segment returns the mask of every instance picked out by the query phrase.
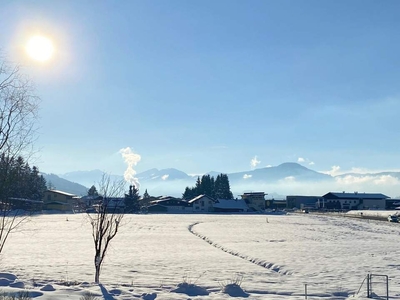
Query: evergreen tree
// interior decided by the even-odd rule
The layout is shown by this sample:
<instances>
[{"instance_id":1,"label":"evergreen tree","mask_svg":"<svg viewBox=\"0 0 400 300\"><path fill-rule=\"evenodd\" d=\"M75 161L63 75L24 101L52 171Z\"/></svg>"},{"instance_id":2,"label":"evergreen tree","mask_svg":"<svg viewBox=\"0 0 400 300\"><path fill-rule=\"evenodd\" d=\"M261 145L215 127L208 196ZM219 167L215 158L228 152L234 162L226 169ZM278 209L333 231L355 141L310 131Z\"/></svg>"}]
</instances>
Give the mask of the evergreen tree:
<instances>
[{"instance_id":1,"label":"evergreen tree","mask_svg":"<svg viewBox=\"0 0 400 300\"><path fill-rule=\"evenodd\" d=\"M95 186L93 185L89 188L88 192L88 196L97 196L99 195L97 190Z\"/></svg>"},{"instance_id":2,"label":"evergreen tree","mask_svg":"<svg viewBox=\"0 0 400 300\"><path fill-rule=\"evenodd\" d=\"M35 166L31 169L28 163L26 163L22 157L13 158L7 157L4 154L0 156L0 199L7 201L8 198L22 198L34 200L41 200L43 197L46 190L46 182L43 176L39 174L39 169Z\"/></svg>"},{"instance_id":3,"label":"evergreen tree","mask_svg":"<svg viewBox=\"0 0 400 300\"><path fill-rule=\"evenodd\" d=\"M43 175L40 175L39 170L36 166L33 166L32 169L30 176L30 189L31 199L34 200L39 200L43 199L45 191L47 190L46 184L46 180L44 179Z\"/></svg>"},{"instance_id":4,"label":"evergreen tree","mask_svg":"<svg viewBox=\"0 0 400 300\"><path fill-rule=\"evenodd\" d=\"M214 187L212 183L211 178L209 174L205 175L203 175L201 179L202 194L204 194L210 197L212 197L213 193Z\"/></svg>"},{"instance_id":5,"label":"evergreen tree","mask_svg":"<svg viewBox=\"0 0 400 300\"><path fill-rule=\"evenodd\" d=\"M207 174L202 176L200 180L199 176L196 181L196 185L193 187L186 187L182 197L187 200L191 199L202 194L204 194L215 199L233 199L233 195L230 190L230 186L228 177L226 174L222 174L218 175L216 179Z\"/></svg>"},{"instance_id":6,"label":"evergreen tree","mask_svg":"<svg viewBox=\"0 0 400 300\"><path fill-rule=\"evenodd\" d=\"M147 189L146 189L144 194L143 195L143 199L148 200L146 199L150 198L150 196L147 191Z\"/></svg>"},{"instance_id":7,"label":"evergreen tree","mask_svg":"<svg viewBox=\"0 0 400 300\"><path fill-rule=\"evenodd\" d=\"M215 181L214 177L211 177L210 180L210 184L212 188L210 196L215 199L216 199L215 188Z\"/></svg>"},{"instance_id":8,"label":"evergreen tree","mask_svg":"<svg viewBox=\"0 0 400 300\"><path fill-rule=\"evenodd\" d=\"M220 199L233 199L233 195L231 191L230 192L230 187L229 180L227 175L220 173L222 174L218 175L215 181L215 198Z\"/></svg>"},{"instance_id":9,"label":"evergreen tree","mask_svg":"<svg viewBox=\"0 0 400 300\"><path fill-rule=\"evenodd\" d=\"M186 187L184 192L182 196L183 199L188 200L192 199L197 196L196 194L195 187L189 188L191 187Z\"/></svg>"},{"instance_id":10,"label":"evergreen tree","mask_svg":"<svg viewBox=\"0 0 400 300\"><path fill-rule=\"evenodd\" d=\"M197 177L195 188L195 192L196 196L203 194L203 190L202 183L200 177Z\"/></svg>"},{"instance_id":11,"label":"evergreen tree","mask_svg":"<svg viewBox=\"0 0 400 300\"><path fill-rule=\"evenodd\" d=\"M130 185L129 194L125 194L125 213L134 213L139 211L140 209L139 198L140 198L139 194L139 190L137 189L135 185Z\"/></svg>"}]
</instances>

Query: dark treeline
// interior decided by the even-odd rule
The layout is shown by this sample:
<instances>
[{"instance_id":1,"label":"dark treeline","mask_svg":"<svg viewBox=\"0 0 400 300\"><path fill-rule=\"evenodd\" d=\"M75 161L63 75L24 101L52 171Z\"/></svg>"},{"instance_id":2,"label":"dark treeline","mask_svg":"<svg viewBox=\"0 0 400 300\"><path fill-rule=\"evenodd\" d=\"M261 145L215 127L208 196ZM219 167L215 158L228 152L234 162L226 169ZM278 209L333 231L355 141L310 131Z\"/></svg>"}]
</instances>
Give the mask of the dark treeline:
<instances>
[{"instance_id":1,"label":"dark treeline","mask_svg":"<svg viewBox=\"0 0 400 300\"><path fill-rule=\"evenodd\" d=\"M32 169L26 161L20 156L16 158L5 156L3 153L0 157L0 199L3 201L12 198L23 198L33 200L42 200L47 187L46 186L46 182L43 176L39 174L39 169L33 165Z\"/></svg>"},{"instance_id":2,"label":"dark treeline","mask_svg":"<svg viewBox=\"0 0 400 300\"><path fill-rule=\"evenodd\" d=\"M233 195L230 189L229 179L226 174L219 174L216 179L208 174L197 178L196 185L193 187L186 187L186 188L181 198L188 200L200 195L204 194L215 199L233 199Z\"/></svg>"}]
</instances>

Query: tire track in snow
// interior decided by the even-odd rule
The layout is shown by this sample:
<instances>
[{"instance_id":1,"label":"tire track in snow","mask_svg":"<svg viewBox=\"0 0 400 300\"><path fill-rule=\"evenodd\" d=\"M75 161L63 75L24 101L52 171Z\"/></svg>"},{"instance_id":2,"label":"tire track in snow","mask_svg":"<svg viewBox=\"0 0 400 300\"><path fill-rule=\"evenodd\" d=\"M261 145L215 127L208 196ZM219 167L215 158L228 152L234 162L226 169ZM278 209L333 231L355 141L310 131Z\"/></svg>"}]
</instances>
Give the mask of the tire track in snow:
<instances>
[{"instance_id":1,"label":"tire track in snow","mask_svg":"<svg viewBox=\"0 0 400 300\"><path fill-rule=\"evenodd\" d=\"M199 233L194 230L193 227L201 223L199 221L188 226L188 228L189 232L203 240L212 246L218 249L231 255L235 256L252 263L264 268L280 274L283 275L290 275L293 273L292 272L285 270L280 266L264 260L257 258L251 257L247 255L241 253L227 248L223 246L216 243L206 236Z\"/></svg>"}]
</instances>

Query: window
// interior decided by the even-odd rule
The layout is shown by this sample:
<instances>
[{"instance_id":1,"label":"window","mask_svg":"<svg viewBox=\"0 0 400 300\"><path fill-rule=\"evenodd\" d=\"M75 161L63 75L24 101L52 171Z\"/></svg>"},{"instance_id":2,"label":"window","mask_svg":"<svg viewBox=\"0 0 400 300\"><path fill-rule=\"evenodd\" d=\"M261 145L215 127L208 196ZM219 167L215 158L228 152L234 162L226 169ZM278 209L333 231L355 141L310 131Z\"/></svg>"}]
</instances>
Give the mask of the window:
<instances>
[{"instance_id":1,"label":"window","mask_svg":"<svg viewBox=\"0 0 400 300\"><path fill-rule=\"evenodd\" d=\"M201 206L204 207L204 203L205 204L203 200L201 202Z\"/></svg>"}]
</instances>

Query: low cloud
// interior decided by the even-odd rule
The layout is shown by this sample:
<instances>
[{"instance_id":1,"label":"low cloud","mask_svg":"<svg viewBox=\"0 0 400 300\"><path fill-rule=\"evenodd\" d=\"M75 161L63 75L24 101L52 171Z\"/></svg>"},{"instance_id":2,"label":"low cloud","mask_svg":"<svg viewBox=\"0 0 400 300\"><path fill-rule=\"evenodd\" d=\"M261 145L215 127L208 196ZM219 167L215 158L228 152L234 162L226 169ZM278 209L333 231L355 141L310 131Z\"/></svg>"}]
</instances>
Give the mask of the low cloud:
<instances>
[{"instance_id":1,"label":"low cloud","mask_svg":"<svg viewBox=\"0 0 400 300\"><path fill-rule=\"evenodd\" d=\"M307 163L307 164L311 166L315 164L314 162L307 158L299 157L297 160L298 163L303 164Z\"/></svg>"},{"instance_id":2,"label":"low cloud","mask_svg":"<svg viewBox=\"0 0 400 300\"><path fill-rule=\"evenodd\" d=\"M166 180L168 179L169 175L170 174L166 174L162 176L161 179L165 181Z\"/></svg>"},{"instance_id":3,"label":"low cloud","mask_svg":"<svg viewBox=\"0 0 400 300\"><path fill-rule=\"evenodd\" d=\"M252 177L253 176L249 174L245 174L243 177L243 179L247 179Z\"/></svg>"},{"instance_id":4,"label":"low cloud","mask_svg":"<svg viewBox=\"0 0 400 300\"><path fill-rule=\"evenodd\" d=\"M354 186L369 185L369 187L374 186L378 187L381 186L396 186L400 185L400 180L397 178L390 175L372 176L359 176L347 175L343 177L337 177L335 178L336 182L342 185L350 185Z\"/></svg>"},{"instance_id":5,"label":"low cloud","mask_svg":"<svg viewBox=\"0 0 400 300\"><path fill-rule=\"evenodd\" d=\"M252 158L250 164L252 168L257 168L255 167L261 163L262 162L258 160L256 155L255 157L254 155L254 158Z\"/></svg>"},{"instance_id":6,"label":"low cloud","mask_svg":"<svg viewBox=\"0 0 400 300\"><path fill-rule=\"evenodd\" d=\"M289 177L285 177L284 180L286 182L294 182L295 181L295 177L293 176L287 176Z\"/></svg>"},{"instance_id":7,"label":"low cloud","mask_svg":"<svg viewBox=\"0 0 400 300\"><path fill-rule=\"evenodd\" d=\"M320 173L324 173L332 176L336 176L340 174L340 166L332 166L330 171L323 171Z\"/></svg>"}]
</instances>

